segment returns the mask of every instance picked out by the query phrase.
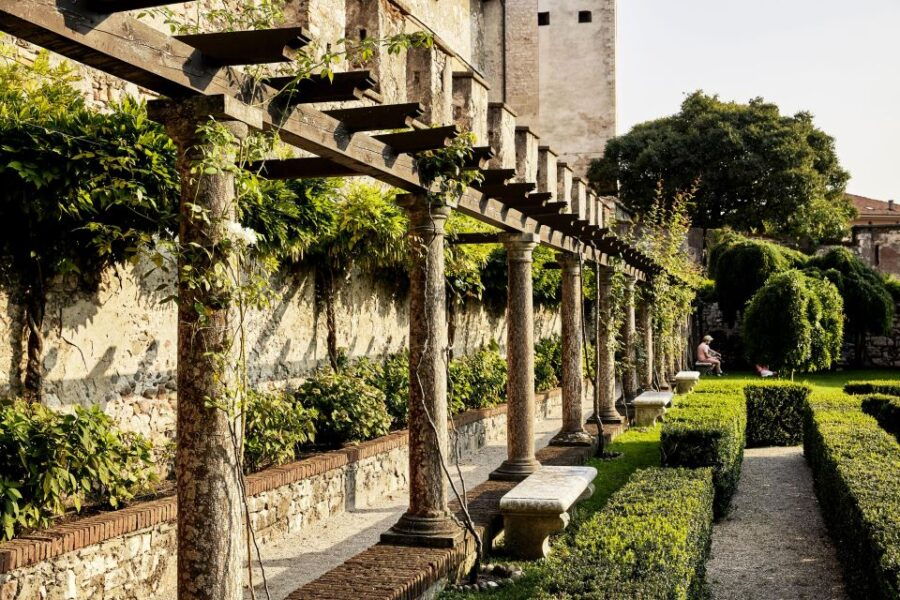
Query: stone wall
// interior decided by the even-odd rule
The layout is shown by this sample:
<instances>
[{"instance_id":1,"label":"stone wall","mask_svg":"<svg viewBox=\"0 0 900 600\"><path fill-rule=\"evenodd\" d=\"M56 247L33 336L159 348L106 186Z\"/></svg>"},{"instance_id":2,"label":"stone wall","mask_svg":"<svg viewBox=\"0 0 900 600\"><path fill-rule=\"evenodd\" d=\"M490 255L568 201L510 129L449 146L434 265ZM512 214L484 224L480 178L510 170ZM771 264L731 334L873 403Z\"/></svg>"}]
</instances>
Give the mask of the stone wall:
<instances>
[{"instance_id":1,"label":"stone wall","mask_svg":"<svg viewBox=\"0 0 900 600\"><path fill-rule=\"evenodd\" d=\"M0 600L168 600L174 597L176 552L175 521L177 513L175 497L167 497L60 525L10 542L0 543ZM408 452L406 431L399 431L384 437L263 471L246 478L251 522L261 544L272 543L312 525L406 489ZM464 457L492 442L504 439L506 432L506 406L464 412L453 420L461 453ZM559 417L561 397L559 389L537 395L537 420Z\"/></svg>"},{"instance_id":2,"label":"stone wall","mask_svg":"<svg viewBox=\"0 0 900 600\"><path fill-rule=\"evenodd\" d=\"M900 225L857 225L852 228L852 235L850 247L866 264L880 272L900 277Z\"/></svg>"},{"instance_id":3,"label":"stone wall","mask_svg":"<svg viewBox=\"0 0 900 600\"><path fill-rule=\"evenodd\" d=\"M45 378L45 404L58 410L75 405L99 404L122 428L149 436L158 446L173 438L175 414L176 318L175 305L159 303L172 289L156 290L160 284L170 283L157 274L141 278L146 266L126 267L106 272L96 294L79 292L73 282L59 281L50 295L44 326L45 348L43 363ZM249 315L246 325L251 382L261 387L292 387L312 371L328 363L324 314L316 303L313 273L303 270L271 282L272 305L266 310ZM339 347L345 349L351 359L395 352L408 346L408 300L404 290L356 274L343 285L336 303ZM6 342L0 346L0 393L16 395L19 390L24 364L24 336L22 307L0 292L0 330ZM455 355L469 353L495 339L505 348L505 316L474 302L456 314ZM535 331L540 338L560 331L557 312L543 309L536 314Z\"/></svg>"}]
</instances>

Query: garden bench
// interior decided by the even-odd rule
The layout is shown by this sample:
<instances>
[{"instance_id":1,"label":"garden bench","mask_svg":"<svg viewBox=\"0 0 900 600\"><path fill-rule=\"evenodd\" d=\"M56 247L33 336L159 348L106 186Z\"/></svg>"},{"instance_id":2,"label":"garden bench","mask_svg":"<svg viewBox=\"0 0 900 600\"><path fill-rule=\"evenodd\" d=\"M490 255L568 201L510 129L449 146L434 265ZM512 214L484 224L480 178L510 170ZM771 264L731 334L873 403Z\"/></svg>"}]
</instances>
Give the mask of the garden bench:
<instances>
[{"instance_id":1,"label":"garden bench","mask_svg":"<svg viewBox=\"0 0 900 600\"><path fill-rule=\"evenodd\" d=\"M707 373L711 371L713 367L713 363L698 361L694 365L698 372L703 373Z\"/></svg>"},{"instance_id":2,"label":"garden bench","mask_svg":"<svg viewBox=\"0 0 900 600\"><path fill-rule=\"evenodd\" d=\"M639 427L646 427L654 425L657 420L665 414L667 407L671 405L674 394L671 392L655 392L651 391L642 393L634 400L633 405L635 409L635 424Z\"/></svg>"},{"instance_id":3,"label":"garden bench","mask_svg":"<svg viewBox=\"0 0 900 600\"><path fill-rule=\"evenodd\" d=\"M683 394L690 393L700 378L700 371L680 371L675 375L676 387L676 392L679 394Z\"/></svg>"},{"instance_id":4,"label":"garden bench","mask_svg":"<svg viewBox=\"0 0 900 600\"><path fill-rule=\"evenodd\" d=\"M549 550L549 536L564 529L569 523L569 510L577 501L590 497L594 490L592 483L598 472L594 467L543 466L534 473L530 475L501 498L500 509L504 519L505 548L514 556L523 559L537 559L546 557Z\"/></svg>"}]
</instances>

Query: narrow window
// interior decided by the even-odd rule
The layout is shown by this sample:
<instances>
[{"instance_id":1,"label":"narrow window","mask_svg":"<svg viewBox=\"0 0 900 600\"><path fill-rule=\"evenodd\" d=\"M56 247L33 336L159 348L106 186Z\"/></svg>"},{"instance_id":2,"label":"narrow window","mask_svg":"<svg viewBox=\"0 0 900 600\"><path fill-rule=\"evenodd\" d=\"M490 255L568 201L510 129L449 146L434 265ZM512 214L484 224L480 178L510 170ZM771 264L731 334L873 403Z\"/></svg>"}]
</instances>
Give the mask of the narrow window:
<instances>
[{"instance_id":1,"label":"narrow window","mask_svg":"<svg viewBox=\"0 0 900 600\"><path fill-rule=\"evenodd\" d=\"M879 266L881 261L881 248L880 244L876 244L874 248L875 252L874 258L874 262L875 266Z\"/></svg>"},{"instance_id":2,"label":"narrow window","mask_svg":"<svg viewBox=\"0 0 900 600\"><path fill-rule=\"evenodd\" d=\"M538 12L538 26L546 26L550 24L550 17L549 12Z\"/></svg>"},{"instance_id":3,"label":"narrow window","mask_svg":"<svg viewBox=\"0 0 900 600\"><path fill-rule=\"evenodd\" d=\"M578 11L578 23L588 23L592 22L592 11Z\"/></svg>"},{"instance_id":4,"label":"narrow window","mask_svg":"<svg viewBox=\"0 0 900 600\"><path fill-rule=\"evenodd\" d=\"M361 28L360 30L359 28L359 40L364 40L368 37L367 35L367 31L365 28Z\"/></svg>"}]
</instances>

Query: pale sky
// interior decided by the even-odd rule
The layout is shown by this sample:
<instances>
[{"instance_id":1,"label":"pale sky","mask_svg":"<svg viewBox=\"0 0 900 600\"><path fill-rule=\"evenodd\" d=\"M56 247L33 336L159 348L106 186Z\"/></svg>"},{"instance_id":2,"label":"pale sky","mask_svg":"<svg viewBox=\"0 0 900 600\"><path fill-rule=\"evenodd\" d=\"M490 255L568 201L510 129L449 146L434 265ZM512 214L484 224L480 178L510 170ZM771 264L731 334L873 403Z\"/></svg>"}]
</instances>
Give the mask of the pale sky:
<instances>
[{"instance_id":1,"label":"pale sky","mask_svg":"<svg viewBox=\"0 0 900 600\"><path fill-rule=\"evenodd\" d=\"M627 132L634 124L677 112L685 94L698 89L718 94L725 100L746 101L758 95L779 105L784 113L812 112L815 124L835 138L842 166L852 174L846 191L879 199L900 199L900 0L618 0L618 133Z\"/></svg>"}]
</instances>

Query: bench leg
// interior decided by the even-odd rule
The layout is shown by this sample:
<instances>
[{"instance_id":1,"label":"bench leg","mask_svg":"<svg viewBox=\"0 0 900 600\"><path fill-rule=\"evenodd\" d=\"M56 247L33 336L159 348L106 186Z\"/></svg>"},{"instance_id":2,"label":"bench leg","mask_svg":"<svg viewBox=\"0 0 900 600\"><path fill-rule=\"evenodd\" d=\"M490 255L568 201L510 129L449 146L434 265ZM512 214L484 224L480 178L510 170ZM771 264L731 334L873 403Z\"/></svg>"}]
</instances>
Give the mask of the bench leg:
<instances>
[{"instance_id":1,"label":"bench leg","mask_svg":"<svg viewBox=\"0 0 900 600\"><path fill-rule=\"evenodd\" d=\"M515 558L531 560L545 558L549 552L549 535L561 531L568 525L569 519L568 512L561 515L516 514L504 514L504 527L505 549Z\"/></svg>"},{"instance_id":2,"label":"bench leg","mask_svg":"<svg viewBox=\"0 0 900 600\"><path fill-rule=\"evenodd\" d=\"M665 407L649 406L637 406L635 414L635 425L638 427L651 427L656 423L657 419L663 416L665 412Z\"/></svg>"}]
</instances>

